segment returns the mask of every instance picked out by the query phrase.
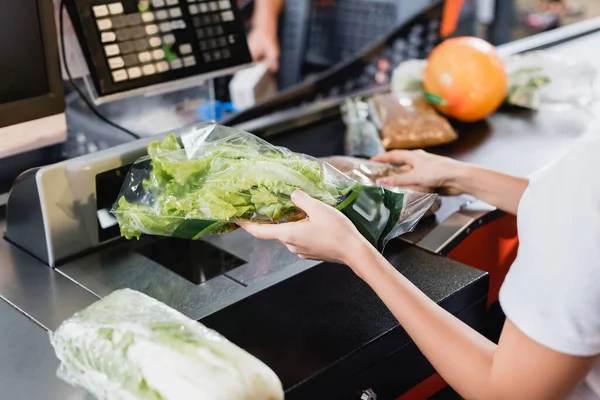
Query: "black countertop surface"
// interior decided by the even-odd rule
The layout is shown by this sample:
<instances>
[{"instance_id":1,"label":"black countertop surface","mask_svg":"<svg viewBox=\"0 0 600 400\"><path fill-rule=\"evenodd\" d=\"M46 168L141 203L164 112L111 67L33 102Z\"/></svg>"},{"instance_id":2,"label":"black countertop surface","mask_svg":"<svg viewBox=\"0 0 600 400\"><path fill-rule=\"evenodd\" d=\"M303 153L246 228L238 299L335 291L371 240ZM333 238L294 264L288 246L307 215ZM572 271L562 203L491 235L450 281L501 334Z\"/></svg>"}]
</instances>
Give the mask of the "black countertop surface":
<instances>
[{"instance_id":1,"label":"black countertop surface","mask_svg":"<svg viewBox=\"0 0 600 400\"><path fill-rule=\"evenodd\" d=\"M302 398L313 390L323 391L325 387L333 388L337 387L411 341L394 317L373 291L346 266L324 263L254 295L205 318L201 322L216 330L269 365L281 379L289 398ZM386 254L391 264L433 300L455 315L487 296L488 284L487 274L442 257L432 254L397 240L388 246ZM406 368L408 364L398 363L396 369Z\"/></svg>"}]
</instances>

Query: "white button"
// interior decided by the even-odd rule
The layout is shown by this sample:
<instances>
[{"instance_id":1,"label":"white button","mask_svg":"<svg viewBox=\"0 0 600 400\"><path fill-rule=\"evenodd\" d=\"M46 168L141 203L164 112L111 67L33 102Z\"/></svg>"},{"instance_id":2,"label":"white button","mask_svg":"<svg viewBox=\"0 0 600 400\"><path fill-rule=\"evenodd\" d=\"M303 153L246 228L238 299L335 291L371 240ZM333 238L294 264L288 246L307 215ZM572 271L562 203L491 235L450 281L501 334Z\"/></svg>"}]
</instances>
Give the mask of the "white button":
<instances>
[{"instance_id":1,"label":"white button","mask_svg":"<svg viewBox=\"0 0 600 400\"><path fill-rule=\"evenodd\" d=\"M147 25L145 29L147 34L150 35L152 35L158 33L158 29L159 30L157 25L151 24L153 25Z\"/></svg>"},{"instance_id":2,"label":"white button","mask_svg":"<svg viewBox=\"0 0 600 400\"><path fill-rule=\"evenodd\" d=\"M120 70L112 72L114 82L118 82L123 81L128 79L128 76L125 70Z\"/></svg>"},{"instance_id":3,"label":"white button","mask_svg":"<svg viewBox=\"0 0 600 400\"><path fill-rule=\"evenodd\" d=\"M160 24L160 31L164 33L166 32L170 32L171 30L171 23L167 22L164 22Z\"/></svg>"},{"instance_id":4,"label":"white button","mask_svg":"<svg viewBox=\"0 0 600 400\"><path fill-rule=\"evenodd\" d=\"M108 59L108 62L111 69L116 69L124 67L125 64L123 58L121 57L116 57Z\"/></svg>"},{"instance_id":5,"label":"white button","mask_svg":"<svg viewBox=\"0 0 600 400\"><path fill-rule=\"evenodd\" d=\"M215 1L213 1L209 3L209 7L211 11L217 11L219 7L218 8L218 3Z\"/></svg>"},{"instance_id":6,"label":"white button","mask_svg":"<svg viewBox=\"0 0 600 400\"><path fill-rule=\"evenodd\" d=\"M172 21L172 29L174 30L181 29L185 29L186 27L186 25L184 21L182 20L174 20L176 21Z\"/></svg>"},{"instance_id":7,"label":"white button","mask_svg":"<svg viewBox=\"0 0 600 400\"><path fill-rule=\"evenodd\" d=\"M157 37L154 37L149 39L149 43L151 47L159 47L161 44L161 39Z\"/></svg>"},{"instance_id":8,"label":"white button","mask_svg":"<svg viewBox=\"0 0 600 400\"><path fill-rule=\"evenodd\" d=\"M108 15L109 13L109 11L106 5L99 5L93 7L93 12L96 18L97 17L104 17Z\"/></svg>"},{"instance_id":9,"label":"white button","mask_svg":"<svg viewBox=\"0 0 600 400\"><path fill-rule=\"evenodd\" d=\"M170 6L174 5L178 5L179 3L179 1L177 0L166 0L167 5L171 5Z\"/></svg>"},{"instance_id":10,"label":"white button","mask_svg":"<svg viewBox=\"0 0 600 400\"><path fill-rule=\"evenodd\" d=\"M169 8L169 13L172 18L178 18L182 16L182 13L180 8L171 8L170 10Z\"/></svg>"},{"instance_id":11,"label":"white button","mask_svg":"<svg viewBox=\"0 0 600 400\"><path fill-rule=\"evenodd\" d=\"M103 43L114 42L116 39L116 34L113 32L103 32L101 36L101 39Z\"/></svg>"},{"instance_id":12,"label":"white button","mask_svg":"<svg viewBox=\"0 0 600 400\"><path fill-rule=\"evenodd\" d=\"M219 6L221 10L226 10L231 8L230 1L226 0L220 0L219 2Z\"/></svg>"},{"instance_id":13,"label":"white button","mask_svg":"<svg viewBox=\"0 0 600 400\"><path fill-rule=\"evenodd\" d=\"M108 5L109 10L112 15L118 15L123 13L124 11L123 5L120 3L113 3Z\"/></svg>"},{"instance_id":14,"label":"white button","mask_svg":"<svg viewBox=\"0 0 600 400\"><path fill-rule=\"evenodd\" d=\"M107 30L112 28L112 23L110 19L100 19L102 20L98 20L97 23L98 28L100 31Z\"/></svg>"},{"instance_id":15,"label":"white button","mask_svg":"<svg viewBox=\"0 0 600 400\"><path fill-rule=\"evenodd\" d=\"M156 19L159 20L163 20L168 18L168 12L165 10L161 10L156 12Z\"/></svg>"},{"instance_id":16,"label":"white button","mask_svg":"<svg viewBox=\"0 0 600 400\"><path fill-rule=\"evenodd\" d=\"M183 60L185 66L188 67L196 65L196 60L194 56L187 56L189 57L185 57Z\"/></svg>"},{"instance_id":17,"label":"white button","mask_svg":"<svg viewBox=\"0 0 600 400\"><path fill-rule=\"evenodd\" d=\"M150 22L154 21L154 14L150 12L146 12L141 14L143 22Z\"/></svg>"},{"instance_id":18,"label":"white button","mask_svg":"<svg viewBox=\"0 0 600 400\"><path fill-rule=\"evenodd\" d=\"M155 8L165 7L165 1L163 0L152 0L152 3Z\"/></svg>"},{"instance_id":19,"label":"white button","mask_svg":"<svg viewBox=\"0 0 600 400\"><path fill-rule=\"evenodd\" d=\"M142 76L142 72L140 68L138 67L128 68L128 75L130 79L134 79L138 78Z\"/></svg>"},{"instance_id":20,"label":"white button","mask_svg":"<svg viewBox=\"0 0 600 400\"><path fill-rule=\"evenodd\" d=\"M174 35L170 34L166 35L163 38L164 43L171 45L171 44L175 43L175 39Z\"/></svg>"},{"instance_id":21,"label":"white button","mask_svg":"<svg viewBox=\"0 0 600 400\"><path fill-rule=\"evenodd\" d=\"M235 44L236 42L235 36L233 35L229 35L228 38L229 43L231 44Z\"/></svg>"},{"instance_id":22,"label":"white button","mask_svg":"<svg viewBox=\"0 0 600 400\"><path fill-rule=\"evenodd\" d=\"M227 22L232 21L233 21L235 17L232 11L225 11L221 14L223 21Z\"/></svg>"},{"instance_id":23,"label":"white button","mask_svg":"<svg viewBox=\"0 0 600 400\"><path fill-rule=\"evenodd\" d=\"M161 49L157 49L159 50L154 50L152 54L154 59L157 60L159 60L164 59L165 55L164 51Z\"/></svg>"},{"instance_id":24,"label":"white button","mask_svg":"<svg viewBox=\"0 0 600 400\"><path fill-rule=\"evenodd\" d=\"M192 52L192 48L190 44L183 44L179 46L179 50L181 54L189 54Z\"/></svg>"},{"instance_id":25,"label":"white button","mask_svg":"<svg viewBox=\"0 0 600 400\"><path fill-rule=\"evenodd\" d=\"M203 3L199 4L200 11L203 13L204 13L208 12L208 7L206 3Z\"/></svg>"},{"instance_id":26,"label":"white button","mask_svg":"<svg viewBox=\"0 0 600 400\"><path fill-rule=\"evenodd\" d=\"M180 59L176 59L176 60L171 61L171 68L174 69L178 69L182 67L182 61Z\"/></svg>"},{"instance_id":27,"label":"white button","mask_svg":"<svg viewBox=\"0 0 600 400\"><path fill-rule=\"evenodd\" d=\"M151 52L143 52L139 54L139 61L142 63L144 63L152 61L152 57L150 53Z\"/></svg>"},{"instance_id":28,"label":"white button","mask_svg":"<svg viewBox=\"0 0 600 400\"><path fill-rule=\"evenodd\" d=\"M190 14L195 15L199 13L199 9L197 5L193 4L189 6L189 10Z\"/></svg>"},{"instance_id":29,"label":"white button","mask_svg":"<svg viewBox=\"0 0 600 400\"><path fill-rule=\"evenodd\" d=\"M105 46L105 52L108 57L115 56L120 54L120 50L118 45L114 44L115 45L109 45Z\"/></svg>"},{"instance_id":30,"label":"white button","mask_svg":"<svg viewBox=\"0 0 600 400\"><path fill-rule=\"evenodd\" d=\"M155 69L154 65L150 64L148 65L143 66L143 74L146 75L151 75L156 73L156 69Z\"/></svg>"},{"instance_id":31,"label":"white button","mask_svg":"<svg viewBox=\"0 0 600 400\"><path fill-rule=\"evenodd\" d=\"M169 70L169 65L167 62L163 61L156 64L156 68L159 73L165 72Z\"/></svg>"}]
</instances>

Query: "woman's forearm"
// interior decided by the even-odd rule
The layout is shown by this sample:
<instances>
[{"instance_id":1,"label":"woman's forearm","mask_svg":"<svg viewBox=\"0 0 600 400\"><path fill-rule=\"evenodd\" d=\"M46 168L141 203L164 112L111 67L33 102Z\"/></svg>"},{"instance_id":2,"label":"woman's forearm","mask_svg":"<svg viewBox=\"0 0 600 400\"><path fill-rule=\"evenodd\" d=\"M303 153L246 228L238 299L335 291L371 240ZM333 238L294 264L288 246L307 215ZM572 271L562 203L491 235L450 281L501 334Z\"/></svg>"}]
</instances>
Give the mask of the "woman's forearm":
<instances>
[{"instance_id":1,"label":"woman's forearm","mask_svg":"<svg viewBox=\"0 0 600 400\"><path fill-rule=\"evenodd\" d=\"M493 358L497 346L437 305L391 266L386 259L373 249L366 245L358 251L364 256L355 258L353 269L369 284L395 316L402 326L438 372L462 397L472 399L484 398L490 394L490 380Z\"/></svg>"},{"instance_id":2,"label":"woman's forearm","mask_svg":"<svg viewBox=\"0 0 600 400\"><path fill-rule=\"evenodd\" d=\"M273 35L277 35L278 18L283 8L284 0L255 0L255 2L252 26L253 24L253 29L259 29Z\"/></svg>"},{"instance_id":3,"label":"woman's forearm","mask_svg":"<svg viewBox=\"0 0 600 400\"><path fill-rule=\"evenodd\" d=\"M515 215L517 214L518 206L521 198L529 183L528 179L513 176L471 165L465 164L459 167L448 181L449 185L457 189L461 192L469 194L506 212Z\"/></svg>"}]
</instances>

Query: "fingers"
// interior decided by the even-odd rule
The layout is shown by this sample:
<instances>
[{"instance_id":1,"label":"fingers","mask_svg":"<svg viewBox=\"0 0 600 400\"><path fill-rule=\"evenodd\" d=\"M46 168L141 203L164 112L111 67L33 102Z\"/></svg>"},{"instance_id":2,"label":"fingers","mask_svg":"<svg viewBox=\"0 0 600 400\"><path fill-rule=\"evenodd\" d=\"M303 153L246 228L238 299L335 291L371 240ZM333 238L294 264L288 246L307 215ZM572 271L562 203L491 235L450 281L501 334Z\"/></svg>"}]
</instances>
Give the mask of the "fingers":
<instances>
[{"instance_id":1,"label":"fingers","mask_svg":"<svg viewBox=\"0 0 600 400\"><path fill-rule=\"evenodd\" d=\"M268 69L270 72L274 73L278 72L279 66L278 59L271 58L266 60L268 68Z\"/></svg>"},{"instance_id":2,"label":"fingers","mask_svg":"<svg viewBox=\"0 0 600 400\"><path fill-rule=\"evenodd\" d=\"M320 201L313 198L301 191L295 191L291 197L292 202L299 208L305 212L309 217L314 214L319 212L323 207L329 207Z\"/></svg>"},{"instance_id":3,"label":"fingers","mask_svg":"<svg viewBox=\"0 0 600 400\"><path fill-rule=\"evenodd\" d=\"M270 72L275 73L278 71L279 67L279 51L275 48L273 49L268 50L265 58L268 68Z\"/></svg>"},{"instance_id":4,"label":"fingers","mask_svg":"<svg viewBox=\"0 0 600 400\"><path fill-rule=\"evenodd\" d=\"M387 177L383 178L377 180L377 184L385 186L396 187L402 187L418 185L420 183L420 179L414 171L408 171L408 172Z\"/></svg>"},{"instance_id":5,"label":"fingers","mask_svg":"<svg viewBox=\"0 0 600 400\"><path fill-rule=\"evenodd\" d=\"M399 164L407 164L411 165L414 158L414 154L413 151L407 150L397 150L389 152L373 157L372 160L373 161L384 163Z\"/></svg>"},{"instance_id":6,"label":"fingers","mask_svg":"<svg viewBox=\"0 0 600 400\"><path fill-rule=\"evenodd\" d=\"M278 240L282 241L289 236L289 225L294 223L284 224L263 224L248 222L243 222L241 221L236 223L239 226L251 235L259 239L264 240Z\"/></svg>"}]
</instances>

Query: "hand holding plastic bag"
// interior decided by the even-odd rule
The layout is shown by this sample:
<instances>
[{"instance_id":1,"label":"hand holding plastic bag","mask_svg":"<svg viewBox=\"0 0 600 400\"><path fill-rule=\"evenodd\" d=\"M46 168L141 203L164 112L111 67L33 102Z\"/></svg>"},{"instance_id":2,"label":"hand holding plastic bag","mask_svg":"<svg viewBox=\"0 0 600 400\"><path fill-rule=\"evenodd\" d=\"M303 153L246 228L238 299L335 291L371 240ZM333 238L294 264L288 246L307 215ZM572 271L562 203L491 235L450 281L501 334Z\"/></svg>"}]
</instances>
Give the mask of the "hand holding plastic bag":
<instances>
[{"instance_id":1,"label":"hand holding plastic bag","mask_svg":"<svg viewBox=\"0 0 600 400\"><path fill-rule=\"evenodd\" d=\"M236 228L236 222L251 221L266 223L281 223L300 220L306 217L305 213L294 205L290 197L298 189L310 196L342 211L376 247L382 249L389 240L412 229L434 200L436 195L423 194L422 208L415 208L406 218L402 218L406 192L387 189L377 186L364 186L322 161L274 146L248 133L212 124L204 124L196 127L192 133L182 137L188 146L181 148L174 134L161 141L149 145L148 156L137 161L128 173L113 211L116 215L123 237L132 238L145 234L197 239L208 233L221 233Z\"/></svg>"}]
</instances>

